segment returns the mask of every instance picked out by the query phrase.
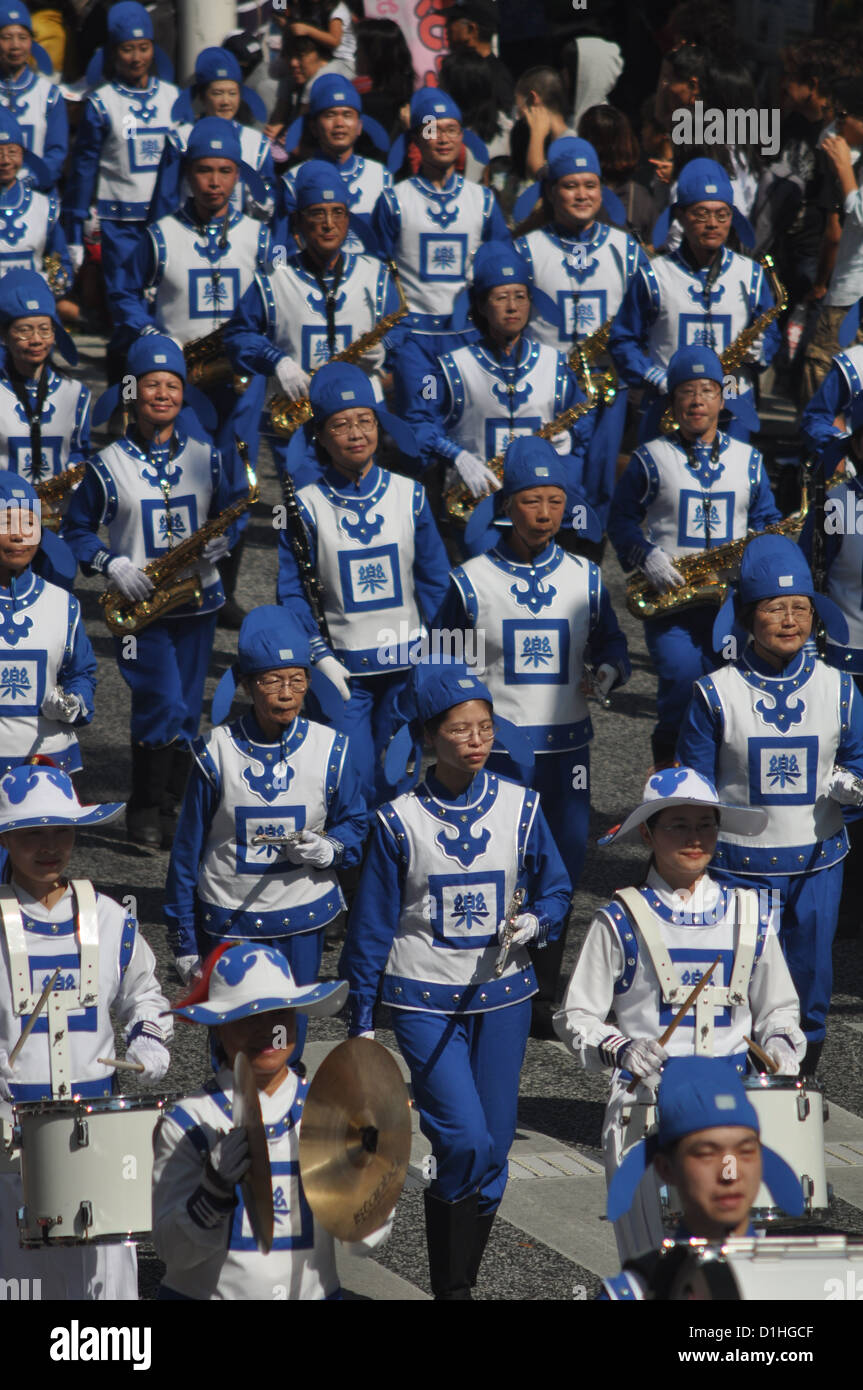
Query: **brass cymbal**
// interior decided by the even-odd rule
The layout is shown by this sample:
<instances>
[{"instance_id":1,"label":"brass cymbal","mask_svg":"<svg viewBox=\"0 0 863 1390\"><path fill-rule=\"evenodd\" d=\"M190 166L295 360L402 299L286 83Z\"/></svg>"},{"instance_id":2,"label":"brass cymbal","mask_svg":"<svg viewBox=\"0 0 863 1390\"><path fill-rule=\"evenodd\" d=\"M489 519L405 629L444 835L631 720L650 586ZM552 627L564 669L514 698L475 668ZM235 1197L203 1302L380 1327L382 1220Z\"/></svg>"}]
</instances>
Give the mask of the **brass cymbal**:
<instances>
[{"instance_id":1,"label":"brass cymbal","mask_svg":"<svg viewBox=\"0 0 863 1390\"><path fill-rule=\"evenodd\" d=\"M410 1100L397 1063L383 1046L369 1039L352 1038L335 1048L327 1057L312 1080L304 1105L299 1144L300 1172L305 1195L316 1218L336 1239L360 1240L383 1226L396 1203L406 1176L411 1144Z\"/></svg>"},{"instance_id":2,"label":"brass cymbal","mask_svg":"<svg viewBox=\"0 0 863 1390\"><path fill-rule=\"evenodd\" d=\"M244 1201L259 1248L264 1254L269 1254L272 1248L274 1232L274 1214L272 1182L268 1148L256 1081L248 1056L240 1051L235 1058L233 1087L232 1120L235 1127L246 1126L252 1163L242 1181Z\"/></svg>"}]
</instances>

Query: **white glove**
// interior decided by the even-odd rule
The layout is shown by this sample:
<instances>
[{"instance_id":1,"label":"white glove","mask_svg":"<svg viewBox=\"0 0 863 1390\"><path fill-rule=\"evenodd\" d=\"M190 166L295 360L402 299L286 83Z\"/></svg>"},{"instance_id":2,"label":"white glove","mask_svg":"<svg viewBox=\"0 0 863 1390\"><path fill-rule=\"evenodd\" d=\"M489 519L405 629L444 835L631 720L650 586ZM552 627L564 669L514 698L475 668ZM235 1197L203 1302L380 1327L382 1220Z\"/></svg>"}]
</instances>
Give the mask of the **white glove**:
<instances>
[{"instance_id":1,"label":"white glove","mask_svg":"<svg viewBox=\"0 0 863 1390\"><path fill-rule=\"evenodd\" d=\"M632 1073L634 1077L648 1082L657 1077L661 1067L669 1055L665 1048L655 1039L640 1039L632 1041L621 1056L621 1066Z\"/></svg>"},{"instance_id":2,"label":"white glove","mask_svg":"<svg viewBox=\"0 0 863 1390\"><path fill-rule=\"evenodd\" d=\"M539 923L537 917L529 912L516 917L514 925L516 929L509 939L509 943L512 947L525 944L536 939L539 934ZM497 928L498 941L502 946L505 936L505 922L501 921Z\"/></svg>"},{"instance_id":3,"label":"white glove","mask_svg":"<svg viewBox=\"0 0 863 1390\"><path fill-rule=\"evenodd\" d=\"M147 598L154 592L154 587L149 577L126 556L118 556L109 562L106 571L108 579L120 592L123 597L132 601L139 601Z\"/></svg>"},{"instance_id":4,"label":"white glove","mask_svg":"<svg viewBox=\"0 0 863 1390\"><path fill-rule=\"evenodd\" d=\"M454 465L465 484L470 490L473 496L481 497L499 489L501 484L485 463L472 453L466 450L461 450L454 459Z\"/></svg>"},{"instance_id":5,"label":"white glove","mask_svg":"<svg viewBox=\"0 0 863 1390\"><path fill-rule=\"evenodd\" d=\"M231 1194L236 1183L240 1181L249 1168L251 1161L247 1131L244 1125L233 1129L222 1135L211 1150L206 1163L202 1180L203 1187L218 1196L223 1197Z\"/></svg>"},{"instance_id":6,"label":"white glove","mask_svg":"<svg viewBox=\"0 0 863 1390\"><path fill-rule=\"evenodd\" d=\"M563 431L550 437L549 442L551 443L558 455L564 456L572 453L572 437L569 431Z\"/></svg>"},{"instance_id":7,"label":"white glove","mask_svg":"<svg viewBox=\"0 0 863 1390\"><path fill-rule=\"evenodd\" d=\"M685 584L685 578L675 566L666 552L661 547L655 546L646 556L641 567L646 577L655 589L662 591L675 588Z\"/></svg>"},{"instance_id":8,"label":"white glove","mask_svg":"<svg viewBox=\"0 0 863 1390\"><path fill-rule=\"evenodd\" d=\"M357 360L356 364L370 377L380 372L384 365L386 349L381 341L368 350Z\"/></svg>"},{"instance_id":9,"label":"white glove","mask_svg":"<svg viewBox=\"0 0 863 1390\"><path fill-rule=\"evenodd\" d=\"M85 711L84 703L79 695L72 693L67 693L59 686L55 686L53 690L44 697L41 707L41 713L45 718L66 723L73 723Z\"/></svg>"},{"instance_id":10,"label":"white glove","mask_svg":"<svg viewBox=\"0 0 863 1390\"><path fill-rule=\"evenodd\" d=\"M141 1076L142 1081L149 1083L159 1082L166 1073L170 1064L170 1053L162 1043L151 1037L140 1035L127 1047L126 1060L143 1065L145 1069Z\"/></svg>"},{"instance_id":11,"label":"white glove","mask_svg":"<svg viewBox=\"0 0 863 1390\"><path fill-rule=\"evenodd\" d=\"M324 870L334 861L335 853L332 843L323 836L309 830L303 830L299 841L282 847L282 852L289 862L296 866L305 865Z\"/></svg>"},{"instance_id":12,"label":"white glove","mask_svg":"<svg viewBox=\"0 0 863 1390\"><path fill-rule=\"evenodd\" d=\"M201 976L201 961L199 955L192 954L176 958L174 963L183 984L188 985Z\"/></svg>"},{"instance_id":13,"label":"white glove","mask_svg":"<svg viewBox=\"0 0 863 1390\"><path fill-rule=\"evenodd\" d=\"M227 535L223 534L212 538L205 546L202 552L203 559L209 563L214 564L229 554L231 549L231 542Z\"/></svg>"},{"instance_id":14,"label":"white glove","mask_svg":"<svg viewBox=\"0 0 863 1390\"><path fill-rule=\"evenodd\" d=\"M848 769L835 765L828 789L828 795L842 805L857 806L863 805L863 779L858 777Z\"/></svg>"},{"instance_id":15,"label":"white glove","mask_svg":"<svg viewBox=\"0 0 863 1390\"><path fill-rule=\"evenodd\" d=\"M667 393L667 371L660 366L656 365L651 367L646 371L644 379L648 384L652 386L661 393Z\"/></svg>"},{"instance_id":16,"label":"white glove","mask_svg":"<svg viewBox=\"0 0 863 1390\"><path fill-rule=\"evenodd\" d=\"M83 245L68 245L69 258L73 269L76 274L80 269L83 263L85 254L85 250Z\"/></svg>"},{"instance_id":17,"label":"white glove","mask_svg":"<svg viewBox=\"0 0 863 1390\"><path fill-rule=\"evenodd\" d=\"M0 1049L0 1101L8 1103L12 1101L12 1094L9 1086L9 1082L14 1079L15 1074L13 1069L9 1062L8 1055L5 1050Z\"/></svg>"},{"instance_id":18,"label":"white glove","mask_svg":"<svg viewBox=\"0 0 863 1390\"><path fill-rule=\"evenodd\" d=\"M607 663L602 663L596 672L594 678L594 692L599 699L605 699L620 676L617 668Z\"/></svg>"},{"instance_id":19,"label":"white glove","mask_svg":"<svg viewBox=\"0 0 863 1390\"><path fill-rule=\"evenodd\" d=\"M374 1041L375 1039L375 1030L369 1030L353 1035L355 1036L363 1038Z\"/></svg>"},{"instance_id":20,"label":"white glove","mask_svg":"<svg viewBox=\"0 0 863 1390\"><path fill-rule=\"evenodd\" d=\"M290 401L297 401L308 396L310 378L290 356L283 356L276 366L275 372L279 385Z\"/></svg>"},{"instance_id":21,"label":"white glove","mask_svg":"<svg viewBox=\"0 0 863 1390\"><path fill-rule=\"evenodd\" d=\"M350 672L335 657L325 656L316 663L316 667L334 685L345 702L350 701L351 693L349 684Z\"/></svg>"},{"instance_id":22,"label":"white glove","mask_svg":"<svg viewBox=\"0 0 863 1390\"><path fill-rule=\"evenodd\" d=\"M777 1065L778 1069L776 1074L783 1076L796 1076L799 1071L799 1059L796 1051L786 1038L776 1036L766 1040L763 1046L766 1053Z\"/></svg>"}]
</instances>

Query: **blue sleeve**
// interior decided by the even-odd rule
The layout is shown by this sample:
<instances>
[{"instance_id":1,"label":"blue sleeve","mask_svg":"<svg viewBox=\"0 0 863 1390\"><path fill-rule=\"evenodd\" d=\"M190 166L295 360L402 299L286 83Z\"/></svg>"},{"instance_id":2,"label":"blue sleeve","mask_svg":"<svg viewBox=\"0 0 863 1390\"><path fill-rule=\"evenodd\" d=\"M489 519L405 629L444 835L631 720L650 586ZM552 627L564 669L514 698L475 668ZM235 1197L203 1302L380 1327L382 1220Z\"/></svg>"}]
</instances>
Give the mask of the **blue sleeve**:
<instances>
[{"instance_id":1,"label":"blue sleeve","mask_svg":"<svg viewBox=\"0 0 863 1390\"><path fill-rule=\"evenodd\" d=\"M461 592L451 575L448 578L448 586L441 606L434 620L434 627L441 630L460 631L465 632L473 626L464 604Z\"/></svg>"},{"instance_id":2,"label":"blue sleeve","mask_svg":"<svg viewBox=\"0 0 863 1390\"><path fill-rule=\"evenodd\" d=\"M71 631L71 654L65 657L58 671L58 683L66 693L80 695L87 711L75 721L75 727L80 727L90 723L93 717L95 688L97 681L97 662L88 636L85 629L78 600L70 594L69 601L69 615Z\"/></svg>"},{"instance_id":3,"label":"blue sleeve","mask_svg":"<svg viewBox=\"0 0 863 1390\"><path fill-rule=\"evenodd\" d=\"M834 424L835 417L846 413L852 399L846 376L834 361L819 388L810 399L802 413L800 427L807 445L818 456L828 441L843 434Z\"/></svg>"},{"instance_id":4,"label":"blue sleeve","mask_svg":"<svg viewBox=\"0 0 863 1390\"><path fill-rule=\"evenodd\" d=\"M261 289L256 278L243 295L232 317L225 327L224 339L227 354L235 370L241 374L255 374L270 375L284 355L267 337L267 315Z\"/></svg>"},{"instance_id":5,"label":"blue sleeve","mask_svg":"<svg viewBox=\"0 0 863 1390\"><path fill-rule=\"evenodd\" d=\"M642 565L646 554L654 548L647 540L641 528L647 513L647 482L643 465L638 455L634 453L615 487L608 516L607 532L623 570L629 571Z\"/></svg>"},{"instance_id":6,"label":"blue sleeve","mask_svg":"<svg viewBox=\"0 0 863 1390\"><path fill-rule=\"evenodd\" d=\"M607 589L600 579L598 614L590 628L587 647L594 670L605 663L617 668L620 675L620 684L626 683L631 674L631 666L628 655L627 641L620 627Z\"/></svg>"},{"instance_id":7,"label":"blue sleeve","mask_svg":"<svg viewBox=\"0 0 863 1390\"><path fill-rule=\"evenodd\" d=\"M69 455L66 466L70 467L85 461L90 454L90 420L91 394L88 388L82 383L80 387L78 402L76 409L76 421L70 438Z\"/></svg>"},{"instance_id":8,"label":"blue sleeve","mask_svg":"<svg viewBox=\"0 0 863 1390\"><path fill-rule=\"evenodd\" d=\"M387 257L393 256L400 237L401 225L400 211L397 199L393 190L384 188L377 201L371 215L372 228L383 253Z\"/></svg>"},{"instance_id":9,"label":"blue sleeve","mask_svg":"<svg viewBox=\"0 0 863 1390\"><path fill-rule=\"evenodd\" d=\"M717 713L709 706L707 696L701 684L696 684L680 730L676 750L676 758L684 766L691 767L715 785L717 780L719 757L723 734L723 720L721 712Z\"/></svg>"},{"instance_id":10,"label":"blue sleeve","mask_svg":"<svg viewBox=\"0 0 863 1390\"><path fill-rule=\"evenodd\" d=\"M440 368L439 358L429 355L411 339L407 339L399 349L396 369L400 378L400 394L404 397L403 417L415 433L420 449L420 463L423 470L432 466L440 459L453 460L460 449L459 445L447 435L445 424L450 408L450 394L445 375Z\"/></svg>"},{"instance_id":11,"label":"blue sleeve","mask_svg":"<svg viewBox=\"0 0 863 1390\"><path fill-rule=\"evenodd\" d=\"M102 522L105 508L105 495L99 477L92 468L88 468L81 483L73 493L61 527L61 535L70 547L84 574L89 576L97 572L104 573L111 559L116 558L115 554L104 546L98 534L98 529Z\"/></svg>"},{"instance_id":12,"label":"blue sleeve","mask_svg":"<svg viewBox=\"0 0 863 1390\"><path fill-rule=\"evenodd\" d=\"M214 786L195 761L192 766L174 835L165 888L164 916L168 924L168 939L176 958L199 954L195 931L195 897L201 861L212 821L219 802L220 789Z\"/></svg>"},{"instance_id":13,"label":"blue sleeve","mask_svg":"<svg viewBox=\"0 0 863 1390\"><path fill-rule=\"evenodd\" d=\"M760 356L760 365L768 366L776 354L782 342L782 336L776 318L764 331ZM770 309L776 304L766 276L762 270L760 276L759 294L751 317L756 318Z\"/></svg>"},{"instance_id":14,"label":"blue sleeve","mask_svg":"<svg viewBox=\"0 0 863 1390\"><path fill-rule=\"evenodd\" d=\"M628 386L642 386L651 363L646 350L650 326L656 319L658 312L650 286L658 297L658 288L649 266L645 266L634 277L625 294L609 334L609 352L622 378Z\"/></svg>"},{"instance_id":15,"label":"blue sleeve","mask_svg":"<svg viewBox=\"0 0 863 1390\"><path fill-rule=\"evenodd\" d=\"M527 895L525 910L535 914L547 941L557 939L567 919L572 895L572 885L540 805L537 810L525 846L524 862L527 878Z\"/></svg>"},{"instance_id":16,"label":"blue sleeve","mask_svg":"<svg viewBox=\"0 0 863 1390\"><path fill-rule=\"evenodd\" d=\"M767 526L783 520L781 513L776 505L772 489L760 453L758 459L758 472L756 484L751 495L748 516L749 527L756 531L764 530Z\"/></svg>"},{"instance_id":17,"label":"blue sleeve","mask_svg":"<svg viewBox=\"0 0 863 1390\"><path fill-rule=\"evenodd\" d=\"M431 624L443 601L448 586L449 560L434 519L428 498L423 491L422 507L416 520L415 535L414 583L420 611L427 624Z\"/></svg>"},{"instance_id":18,"label":"blue sleeve","mask_svg":"<svg viewBox=\"0 0 863 1390\"><path fill-rule=\"evenodd\" d=\"M349 982L349 1035L372 1029L373 1010L383 972L398 928L402 902L403 864L393 837L378 820L372 835L349 920L346 940L339 963L339 975Z\"/></svg>"},{"instance_id":19,"label":"blue sleeve","mask_svg":"<svg viewBox=\"0 0 863 1390\"><path fill-rule=\"evenodd\" d=\"M490 188L485 191L490 195L490 206L487 208L483 223L483 242L494 240L506 242L510 241L510 233L495 194Z\"/></svg>"},{"instance_id":20,"label":"blue sleeve","mask_svg":"<svg viewBox=\"0 0 863 1390\"><path fill-rule=\"evenodd\" d=\"M843 672L843 681L847 681L850 698L850 705L847 730L842 735L836 755L836 763L849 769L858 777L863 776L863 699L852 677Z\"/></svg>"},{"instance_id":21,"label":"blue sleeve","mask_svg":"<svg viewBox=\"0 0 863 1390\"><path fill-rule=\"evenodd\" d=\"M101 159L102 147L109 128L108 117L91 97L86 103L78 127L71 167L64 200L64 220L70 243L81 245L84 224L89 214L89 209L94 197Z\"/></svg>"},{"instance_id":22,"label":"blue sleeve","mask_svg":"<svg viewBox=\"0 0 863 1390\"><path fill-rule=\"evenodd\" d=\"M395 312L399 307L399 295L395 280L388 268L384 268L385 284L385 288L382 317L386 317Z\"/></svg>"},{"instance_id":23,"label":"blue sleeve","mask_svg":"<svg viewBox=\"0 0 863 1390\"><path fill-rule=\"evenodd\" d=\"M142 291L155 283L157 268L155 251L151 235L144 229L132 255L118 266L109 298L113 321L121 330L123 346L127 347L146 330L155 329L154 317Z\"/></svg>"},{"instance_id":24,"label":"blue sleeve","mask_svg":"<svg viewBox=\"0 0 863 1390\"><path fill-rule=\"evenodd\" d=\"M350 739L348 739L341 776L329 807L324 833L344 846L339 868L351 868L361 863L363 847L368 832L369 814L363 794L361 779L352 756Z\"/></svg>"},{"instance_id":25,"label":"blue sleeve","mask_svg":"<svg viewBox=\"0 0 863 1390\"><path fill-rule=\"evenodd\" d=\"M65 103L57 87L52 87L48 99L46 111L46 131L43 153L41 157L49 172L52 186L57 184L61 176L68 150L69 138L68 120Z\"/></svg>"}]
</instances>

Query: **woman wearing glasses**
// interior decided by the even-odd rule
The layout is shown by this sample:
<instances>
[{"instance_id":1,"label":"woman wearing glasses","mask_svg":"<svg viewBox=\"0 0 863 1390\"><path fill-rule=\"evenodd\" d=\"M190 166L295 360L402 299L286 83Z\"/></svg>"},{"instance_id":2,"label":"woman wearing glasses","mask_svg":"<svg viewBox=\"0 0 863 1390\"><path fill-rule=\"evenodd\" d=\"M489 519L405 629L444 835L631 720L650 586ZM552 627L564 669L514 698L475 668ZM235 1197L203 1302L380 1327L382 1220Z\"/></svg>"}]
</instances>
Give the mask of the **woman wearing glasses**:
<instances>
[{"instance_id":1,"label":"woman wearing glasses","mask_svg":"<svg viewBox=\"0 0 863 1390\"><path fill-rule=\"evenodd\" d=\"M524 945L554 940L569 909L570 883L534 792L484 770L496 737L523 761L515 727L494 715L490 690L461 663L443 663L415 667L409 723L394 741L393 756L403 763L412 753L416 778L424 748L434 761L419 785L379 808L338 972L349 981L349 1028L351 1035L371 1036L376 995L391 1009L392 1027L409 1068L422 1130L430 1143L425 1211L432 1292L437 1300L468 1300L507 1180L507 1157L515 1132L519 1080L537 981ZM524 902L512 904L515 888L524 889Z\"/></svg>"},{"instance_id":2,"label":"woman wearing glasses","mask_svg":"<svg viewBox=\"0 0 863 1390\"><path fill-rule=\"evenodd\" d=\"M318 978L325 928L345 907L336 871L359 863L367 825L366 811L346 736L302 717L303 702L312 680L308 638L284 608L265 605L248 614L240 628L237 661L224 675L212 701L213 732L192 744L194 762L175 834L166 887L165 914L178 971L185 982L199 969L201 959L222 941L239 939L274 946L287 958L296 982L307 985ZM251 700L251 709L225 724L237 684Z\"/></svg>"},{"instance_id":3,"label":"woman wearing glasses","mask_svg":"<svg viewBox=\"0 0 863 1390\"><path fill-rule=\"evenodd\" d=\"M779 937L799 999L808 1050L800 1071L814 1074L823 1043L832 985L832 948L842 884L842 862L849 848L841 806L863 806L863 704L850 674L825 665L814 653L810 639L816 614L834 645L848 642L848 625L835 602L814 590L811 573L799 547L783 536L755 537L744 553L739 582L716 619L715 638L722 651L742 654L696 683L677 746L678 758L714 783L721 800L767 810L767 825L754 843L721 827L711 875L721 883L763 889L779 896L780 916Z\"/></svg>"},{"instance_id":4,"label":"woman wearing glasses","mask_svg":"<svg viewBox=\"0 0 863 1390\"><path fill-rule=\"evenodd\" d=\"M723 545L780 520L760 452L717 428L723 403L723 370L715 351L694 347L676 351L669 363L666 385L678 430L674 436L658 436L635 451L615 490L608 521L609 536L624 570L640 569L653 589L668 595L686 582L674 560ZM678 729L690 698L693 682L714 669L713 624L716 609L711 603L675 608L673 602L666 612L645 621L645 640L658 676L657 721L652 737L654 762L661 766L672 760Z\"/></svg>"}]
</instances>

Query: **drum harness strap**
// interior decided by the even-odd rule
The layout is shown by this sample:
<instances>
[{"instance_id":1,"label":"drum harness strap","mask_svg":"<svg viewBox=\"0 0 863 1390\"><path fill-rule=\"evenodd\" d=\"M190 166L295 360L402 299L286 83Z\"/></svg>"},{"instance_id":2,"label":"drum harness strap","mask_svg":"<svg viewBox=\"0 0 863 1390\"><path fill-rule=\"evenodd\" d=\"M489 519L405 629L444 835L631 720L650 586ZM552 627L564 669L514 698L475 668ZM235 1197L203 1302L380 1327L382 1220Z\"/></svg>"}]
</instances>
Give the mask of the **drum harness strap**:
<instances>
[{"instance_id":1,"label":"drum harness strap","mask_svg":"<svg viewBox=\"0 0 863 1390\"><path fill-rule=\"evenodd\" d=\"M726 987L708 983L695 1002L695 1055L714 1056L714 1021L716 1008L745 1005L755 956L759 916L759 903L757 890L737 888L734 892L736 936L736 948L730 980ZM693 986L682 984L661 933L660 922L637 887L629 887L618 891L614 896L622 902L642 938L660 985L663 1000L666 1004L681 1006Z\"/></svg>"},{"instance_id":2,"label":"drum harness strap","mask_svg":"<svg viewBox=\"0 0 863 1390\"><path fill-rule=\"evenodd\" d=\"M69 1062L67 1013L95 1005L98 999L98 971L99 957L96 895L91 881L74 879L69 883L76 901L76 931L80 960L79 983L77 991L54 989L47 1002L50 1078L53 1099L63 1099L71 1095L72 1085ZM5 936L10 963L14 1011L19 1017L33 1011L41 990L31 990L29 956L20 905L14 890L8 885L0 885L0 921Z\"/></svg>"}]
</instances>

